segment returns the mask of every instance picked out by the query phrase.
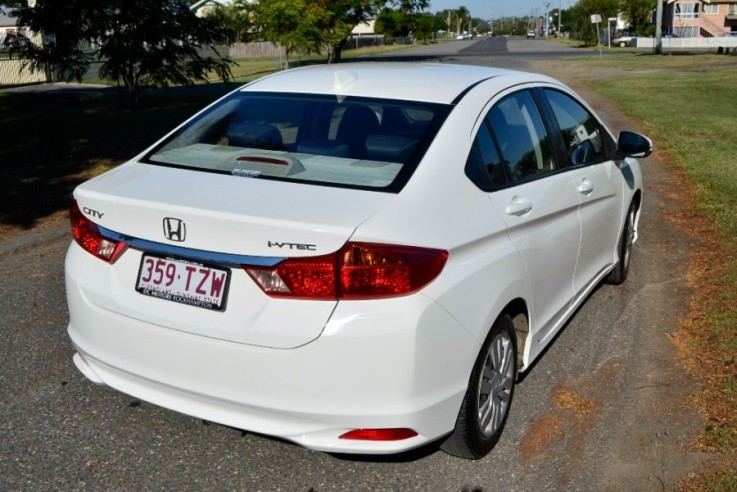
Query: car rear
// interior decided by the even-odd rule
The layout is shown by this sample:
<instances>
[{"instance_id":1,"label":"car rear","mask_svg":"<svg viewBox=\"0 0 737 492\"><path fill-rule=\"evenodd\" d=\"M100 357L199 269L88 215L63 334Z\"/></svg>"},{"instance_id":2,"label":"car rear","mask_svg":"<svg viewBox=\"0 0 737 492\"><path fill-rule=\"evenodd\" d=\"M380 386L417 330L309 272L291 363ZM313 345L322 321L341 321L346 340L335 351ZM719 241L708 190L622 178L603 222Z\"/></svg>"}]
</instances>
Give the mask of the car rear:
<instances>
[{"instance_id":1,"label":"car rear","mask_svg":"<svg viewBox=\"0 0 737 492\"><path fill-rule=\"evenodd\" d=\"M268 93L255 88L234 93L188 122L137 159L76 188L70 216L75 237L66 258L66 283L70 314L69 333L76 349L75 364L88 378L156 404L211 421L288 439L319 450L376 453L397 451L419 446L451 430L465 386L468 364L478 351L478 341L423 290L441 275L449 254L440 244L397 243L391 236L354 240L362 224L376 214L392 210L451 108L448 103L398 100L342 94ZM331 91L348 92L359 83L346 74L336 77ZM350 132L340 129L351 118Z\"/></svg>"}]
</instances>

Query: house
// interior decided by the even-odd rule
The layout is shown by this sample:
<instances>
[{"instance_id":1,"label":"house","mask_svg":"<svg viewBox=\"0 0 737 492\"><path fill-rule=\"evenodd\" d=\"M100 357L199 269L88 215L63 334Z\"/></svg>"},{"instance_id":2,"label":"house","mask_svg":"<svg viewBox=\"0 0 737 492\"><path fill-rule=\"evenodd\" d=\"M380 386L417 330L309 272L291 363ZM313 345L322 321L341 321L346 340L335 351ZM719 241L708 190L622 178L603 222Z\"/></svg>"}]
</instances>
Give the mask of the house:
<instances>
[{"instance_id":1,"label":"house","mask_svg":"<svg viewBox=\"0 0 737 492\"><path fill-rule=\"evenodd\" d=\"M353 28L351 33L353 36L370 35L375 35L375 25L376 19L369 19L366 21L360 23Z\"/></svg>"},{"instance_id":2,"label":"house","mask_svg":"<svg viewBox=\"0 0 737 492\"><path fill-rule=\"evenodd\" d=\"M0 86L11 86L45 82L48 80L48 74L44 71L39 71L33 70L20 59L16 57L10 58L9 52L4 46L5 39L9 36L16 35L24 35L29 37L33 43L41 43L41 36L35 33L30 33L24 28L19 28L16 24L16 18L10 15L11 14L4 8L0 10Z\"/></svg>"},{"instance_id":3,"label":"house","mask_svg":"<svg viewBox=\"0 0 737 492\"><path fill-rule=\"evenodd\" d=\"M737 36L737 1L703 0L667 0L664 6L662 24L664 33L680 38L717 37L728 35Z\"/></svg>"},{"instance_id":4,"label":"house","mask_svg":"<svg viewBox=\"0 0 737 492\"><path fill-rule=\"evenodd\" d=\"M18 34L18 29L16 25L16 19L13 17L11 17L6 9L0 6L0 49L2 49L2 46L5 40L8 35L13 35Z\"/></svg>"}]
</instances>

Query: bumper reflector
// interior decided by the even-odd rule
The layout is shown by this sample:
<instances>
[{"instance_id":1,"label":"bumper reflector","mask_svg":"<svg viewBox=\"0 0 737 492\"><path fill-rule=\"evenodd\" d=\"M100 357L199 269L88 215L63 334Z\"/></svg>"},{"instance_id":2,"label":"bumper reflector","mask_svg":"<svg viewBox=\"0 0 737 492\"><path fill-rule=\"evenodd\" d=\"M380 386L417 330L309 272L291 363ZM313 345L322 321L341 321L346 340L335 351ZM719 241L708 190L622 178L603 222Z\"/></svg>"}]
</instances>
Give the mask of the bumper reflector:
<instances>
[{"instance_id":1,"label":"bumper reflector","mask_svg":"<svg viewBox=\"0 0 737 492\"><path fill-rule=\"evenodd\" d=\"M395 441L407 439L417 436L419 434L412 429L406 428L386 428L384 429L356 429L345 433L339 437L340 439L355 440L380 441Z\"/></svg>"}]
</instances>

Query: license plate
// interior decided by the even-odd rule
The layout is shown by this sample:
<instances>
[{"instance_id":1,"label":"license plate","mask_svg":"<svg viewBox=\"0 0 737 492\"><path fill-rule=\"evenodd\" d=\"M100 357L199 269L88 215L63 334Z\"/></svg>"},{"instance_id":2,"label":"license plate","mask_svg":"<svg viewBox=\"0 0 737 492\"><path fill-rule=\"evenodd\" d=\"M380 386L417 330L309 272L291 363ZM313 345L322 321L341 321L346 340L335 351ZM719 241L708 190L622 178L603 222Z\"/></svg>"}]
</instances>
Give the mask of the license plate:
<instances>
[{"instance_id":1,"label":"license plate","mask_svg":"<svg viewBox=\"0 0 737 492\"><path fill-rule=\"evenodd\" d=\"M212 310L221 311L225 310L229 282L230 270L215 267L185 260L144 254L141 261L136 287L136 291L144 295Z\"/></svg>"}]
</instances>

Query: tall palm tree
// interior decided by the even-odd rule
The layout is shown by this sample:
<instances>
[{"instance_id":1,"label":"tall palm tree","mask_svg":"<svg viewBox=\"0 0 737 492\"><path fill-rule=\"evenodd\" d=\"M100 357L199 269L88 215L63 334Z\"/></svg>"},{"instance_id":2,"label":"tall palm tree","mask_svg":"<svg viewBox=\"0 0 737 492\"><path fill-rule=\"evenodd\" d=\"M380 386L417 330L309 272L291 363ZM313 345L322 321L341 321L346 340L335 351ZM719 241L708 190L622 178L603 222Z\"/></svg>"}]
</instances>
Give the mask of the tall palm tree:
<instances>
[{"instance_id":1,"label":"tall palm tree","mask_svg":"<svg viewBox=\"0 0 737 492\"><path fill-rule=\"evenodd\" d=\"M456 11L456 33L459 34L462 32L461 29L464 22L470 15L470 11L464 6L460 6Z\"/></svg>"}]
</instances>

